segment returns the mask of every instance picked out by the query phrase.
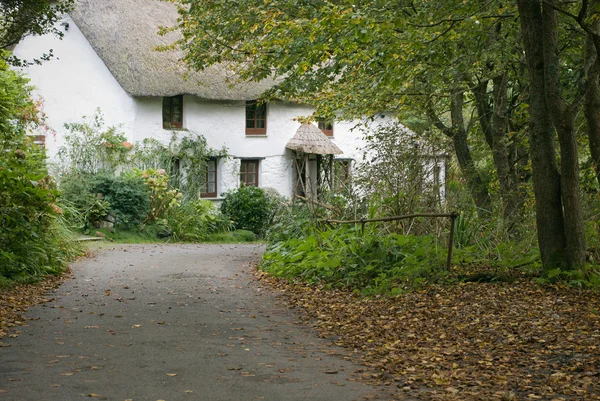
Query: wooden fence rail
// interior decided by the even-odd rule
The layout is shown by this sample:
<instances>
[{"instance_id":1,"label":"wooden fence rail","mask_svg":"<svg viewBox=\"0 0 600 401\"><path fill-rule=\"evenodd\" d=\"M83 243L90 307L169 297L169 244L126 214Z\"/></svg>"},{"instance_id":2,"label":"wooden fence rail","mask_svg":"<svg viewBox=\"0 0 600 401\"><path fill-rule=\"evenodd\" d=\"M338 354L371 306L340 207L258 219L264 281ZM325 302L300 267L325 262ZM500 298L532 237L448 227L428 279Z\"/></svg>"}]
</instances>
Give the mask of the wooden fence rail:
<instances>
[{"instance_id":1,"label":"wooden fence rail","mask_svg":"<svg viewBox=\"0 0 600 401\"><path fill-rule=\"evenodd\" d=\"M365 223L394 221L419 217L432 218L449 218L451 222L450 224L450 228L446 269L450 271L454 238L454 231L455 221L458 215L455 211L451 213L419 213L407 215L370 219L346 220L333 220L327 219L323 221L328 224L361 224L362 233L364 231Z\"/></svg>"}]
</instances>

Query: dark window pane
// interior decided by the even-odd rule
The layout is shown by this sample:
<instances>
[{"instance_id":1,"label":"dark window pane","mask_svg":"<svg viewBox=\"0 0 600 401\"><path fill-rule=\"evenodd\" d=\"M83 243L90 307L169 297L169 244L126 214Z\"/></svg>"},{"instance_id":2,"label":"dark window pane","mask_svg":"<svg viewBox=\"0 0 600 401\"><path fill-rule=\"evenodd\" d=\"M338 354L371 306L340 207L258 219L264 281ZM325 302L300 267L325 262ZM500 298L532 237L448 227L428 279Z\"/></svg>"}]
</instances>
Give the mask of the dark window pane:
<instances>
[{"instance_id":1,"label":"dark window pane","mask_svg":"<svg viewBox=\"0 0 600 401\"><path fill-rule=\"evenodd\" d=\"M179 109L174 109L173 114L173 118L172 122L179 123L177 122L181 122L181 110Z\"/></svg>"},{"instance_id":2,"label":"dark window pane","mask_svg":"<svg viewBox=\"0 0 600 401\"><path fill-rule=\"evenodd\" d=\"M163 126L168 126L170 123L170 98L164 97L163 100L162 113L163 111Z\"/></svg>"}]
</instances>

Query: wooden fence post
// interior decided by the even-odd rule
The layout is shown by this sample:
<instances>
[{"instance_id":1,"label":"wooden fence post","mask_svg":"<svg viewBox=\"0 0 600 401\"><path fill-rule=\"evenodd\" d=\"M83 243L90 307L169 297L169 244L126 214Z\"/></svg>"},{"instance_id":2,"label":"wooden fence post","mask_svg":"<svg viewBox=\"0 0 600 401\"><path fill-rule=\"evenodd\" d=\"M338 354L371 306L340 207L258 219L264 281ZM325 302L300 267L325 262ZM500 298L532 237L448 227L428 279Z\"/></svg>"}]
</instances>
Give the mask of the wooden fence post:
<instances>
[{"instance_id":1,"label":"wooden fence post","mask_svg":"<svg viewBox=\"0 0 600 401\"><path fill-rule=\"evenodd\" d=\"M452 255L453 250L454 234L455 219L458 217L457 213L453 212L450 216L451 223L449 236L448 249L447 261L446 268L447 271L450 271L451 267Z\"/></svg>"}]
</instances>

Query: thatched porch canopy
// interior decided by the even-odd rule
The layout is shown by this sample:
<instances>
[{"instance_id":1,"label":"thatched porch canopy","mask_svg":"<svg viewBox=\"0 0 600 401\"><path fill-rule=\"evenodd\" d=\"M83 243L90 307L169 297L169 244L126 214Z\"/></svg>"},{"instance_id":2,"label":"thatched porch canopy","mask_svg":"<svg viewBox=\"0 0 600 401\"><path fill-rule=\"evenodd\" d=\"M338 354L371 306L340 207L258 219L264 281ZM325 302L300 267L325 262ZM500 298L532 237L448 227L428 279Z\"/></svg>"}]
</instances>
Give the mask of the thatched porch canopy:
<instances>
[{"instance_id":1,"label":"thatched porch canopy","mask_svg":"<svg viewBox=\"0 0 600 401\"><path fill-rule=\"evenodd\" d=\"M164 36L158 36L158 26L173 26L177 24L178 13L175 4L158 0L77 0L75 9L70 15L88 41L124 90L133 96L157 96L194 95L201 98L219 100L254 100L275 83L271 78L260 82L240 82L233 69L225 65L214 65L201 72L188 71L187 65L179 59L184 55L179 49L161 52L153 50L158 46L171 44L180 37L179 31L172 32Z\"/></svg>"},{"instance_id":2,"label":"thatched porch canopy","mask_svg":"<svg viewBox=\"0 0 600 401\"><path fill-rule=\"evenodd\" d=\"M293 138L286 144L286 148L299 152L309 154L328 155L341 154L344 152L332 142L319 128L312 124L302 124L297 131Z\"/></svg>"}]
</instances>

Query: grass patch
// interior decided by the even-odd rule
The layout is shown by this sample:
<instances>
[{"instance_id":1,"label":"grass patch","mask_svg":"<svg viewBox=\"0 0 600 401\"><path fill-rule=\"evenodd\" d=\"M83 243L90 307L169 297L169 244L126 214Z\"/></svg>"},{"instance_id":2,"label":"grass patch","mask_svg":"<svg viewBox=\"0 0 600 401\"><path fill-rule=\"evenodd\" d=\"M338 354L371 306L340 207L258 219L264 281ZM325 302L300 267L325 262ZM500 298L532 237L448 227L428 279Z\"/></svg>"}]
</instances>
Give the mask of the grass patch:
<instances>
[{"instance_id":1,"label":"grass patch","mask_svg":"<svg viewBox=\"0 0 600 401\"><path fill-rule=\"evenodd\" d=\"M102 232L105 236L105 240L113 243L122 244L156 243L162 243L167 242L167 239L160 238L156 235L161 231L161 228L156 226L147 226L140 230L131 231L127 230L119 230L112 232L106 229L99 229L95 231Z\"/></svg>"},{"instance_id":2,"label":"grass patch","mask_svg":"<svg viewBox=\"0 0 600 401\"><path fill-rule=\"evenodd\" d=\"M131 244L154 243L186 243L186 241L176 241L171 237L161 238L156 235L164 229L154 226L148 226L140 231L120 231L110 232L109 230L101 229L97 230L105 235L104 240L114 244ZM191 243L236 243L259 242L256 235L250 231L246 230L234 230L236 231L208 234L206 241L195 241Z\"/></svg>"},{"instance_id":3,"label":"grass patch","mask_svg":"<svg viewBox=\"0 0 600 401\"><path fill-rule=\"evenodd\" d=\"M258 242L257 237L253 232L246 230L239 229L234 231L222 233L214 233L209 235L206 242L211 243L233 243L254 242Z\"/></svg>"}]
</instances>

